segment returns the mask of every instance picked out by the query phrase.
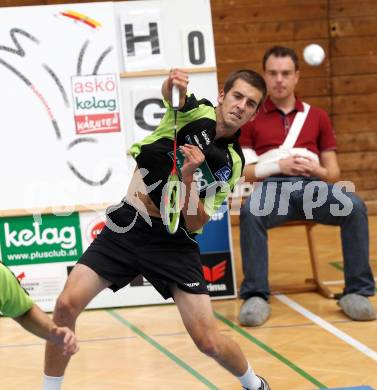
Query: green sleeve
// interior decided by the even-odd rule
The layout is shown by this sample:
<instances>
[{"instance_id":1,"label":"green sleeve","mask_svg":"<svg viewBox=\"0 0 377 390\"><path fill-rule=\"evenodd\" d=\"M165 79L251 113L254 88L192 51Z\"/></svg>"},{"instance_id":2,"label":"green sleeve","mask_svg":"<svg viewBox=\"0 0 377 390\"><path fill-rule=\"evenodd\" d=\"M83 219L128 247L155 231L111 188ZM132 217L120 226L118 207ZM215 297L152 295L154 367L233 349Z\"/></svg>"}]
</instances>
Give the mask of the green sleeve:
<instances>
[{"instance_id":1,"label":"green sleeve","mask_svg":"<svg viewBox=\"0 0 377 390\"><path fill-rule=\"evenodd\" d=\"M0 264L0 310L4 316L10 317L14 318L22 315L28 311L33 306L33 302L27 293L23 289L20 285L18 281L15 277L4 265Z\"/></svg>"},{"instance_id":2,"label":"green sleeve","mask_svg":"<svg viewBox=\"0 0 377 390\"><path fill-rule=\"evenodd\" d=\"M233 189L236 184L240 178L242 173L242 167L243 167L241 158L235 150L231 143L228 147L233 162L232 175L228 182L224 183L220 183L220 186L218 185L208 189L205 198L199 200L203 203L204 209L207 215L211 217L220 207L226 199L228 195ZM191 233L202 234L204 228L201 228Z\"/></svg>"}]
</instances>

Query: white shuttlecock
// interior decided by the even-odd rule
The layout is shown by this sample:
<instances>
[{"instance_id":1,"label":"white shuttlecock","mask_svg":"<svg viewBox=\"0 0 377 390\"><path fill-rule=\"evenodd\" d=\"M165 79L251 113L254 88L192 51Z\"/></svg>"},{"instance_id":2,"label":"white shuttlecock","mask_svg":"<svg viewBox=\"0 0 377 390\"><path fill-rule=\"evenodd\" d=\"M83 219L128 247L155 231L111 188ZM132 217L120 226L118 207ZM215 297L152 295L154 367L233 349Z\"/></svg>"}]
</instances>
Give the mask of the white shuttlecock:
<instances>
[{"instance_id":1,"label":"white shuttlecock","mask_svg":"<svg viewBox=\"0 0 377 390\"><path fill-rule=\"evenodd\" d=\"M320 45L316 44L309 44L304 48L303 53L304 60L310 65L313 66L319 66L323 61L325 57L325 53L323 49Z\"/></svg>"}]
</instances>

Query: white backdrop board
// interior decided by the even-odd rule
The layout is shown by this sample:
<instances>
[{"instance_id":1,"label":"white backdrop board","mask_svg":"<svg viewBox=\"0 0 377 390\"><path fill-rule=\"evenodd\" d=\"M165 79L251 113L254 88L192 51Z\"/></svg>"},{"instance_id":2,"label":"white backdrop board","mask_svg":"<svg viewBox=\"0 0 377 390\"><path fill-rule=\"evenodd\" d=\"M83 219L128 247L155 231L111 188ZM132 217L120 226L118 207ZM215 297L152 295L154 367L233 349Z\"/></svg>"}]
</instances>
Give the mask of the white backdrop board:
<instances>
[{"instance_id":1,"label":"white backdrop board","mask_svg":"<svg viewBox=\"0 0 377 390\"><path fill-rule=\"evenodd\" d=\"M0 173L2 192L0 212L7 216L0 219L0 238L1 260L11 268L42 309L51 310L72 266L104 224L104 210L92 211L92 204L117 203L124 195L135 164L131 157L126 155L126 148L148 135L158 124L164 112L160 89L170 67L189 68L190 76L189 90L199 98L205 97L215 105L218 93L210 5L210 0L175 1L171 0L88 3L51 6L2 8L0 18L0 103L4 110L0 143L0 161L5 168ZM204 272L212 297L234 297L236 293L228 213L223 210L213 217L200 240ZM161 303L163 298L144 280L140 278L116 294L107 289L92 301L89 307L103 307ZM81 205L80 210L62 218L51 213L55 208ZM30 215L31 208L40 208L47 214L36 220ZM26 210L25 216L15 217L12 211Z\"/></svg>"},{"instance_id":2,"label":"white backdrop board","mask_svg":"<svg viewBox=\"0 0 377 390\"><path fill-rule=\"evenodd\" d=\"M140 140L149 134L157 126L165 111L162 100L161 93L161 86L163 81L166 77L166 75L146 77L125 77L121 79L121 94L123 103L124 123L126 130L129 125L132 129L131 133L133 138L126 138L127 146L131 146L132 143ZM216 105L217 93L217 77L215 72L205 72L203 73L197 73L190 75L189 91L191 91L199 98L205 97Z\"/></svg>"},{"instance_id":3,"label":"white backdrop board","mask_svg":"<svg viewBox=\"0 0 377 390\"><path fill-rule=\"evenodd\" d=\"M124 193L124 178L129 174L125 157L125 135L119 120L121 105L119 99L119 55L116 42L117 29L114 20L114 7L112 3L97 3L5 8L1 8L0 19L0 102L2 116L2 128L0 144L0 154L2 194L0 205L1 210L44 208L59 206L94 204L117 201Z\"/></svg>"},{"instance_id":4,"label":"white backdrop board","mask_svg":"<svg viewBox=\"0 0 377 390\"><path fill-rule=\"evenodd\" d=\"M0 214L7 215L29 213L31 209L38 209L42 212L50 212L60 208L79 205L81 209L117 202L124 195L134 164L125 156L125 148L148 133L161 117L161 101L156 102L161 85L170 67L186 67L196 72L191 74L190 90L216 104L217 82L210 5L209 0L193 0L187 3L169 0L155 1L143 1L95 3L3 8L0 14L0 102L2 109L2 131L0 135L0 164L8 169L1 169L2 196L0 202ZM120 71L122 78L120 85L118 81Z\"/></svg>"},{"instance_id":5,"label":"white backdrop board","mask_svg":"<svg viewBox=\"0 0 377 390\"><path fill-rule=\"evenodd\" d=\"M193 68L213 67L216 65L210 4L209 0L193 0L187 1L165 0L158 1L150 0L144 1L115 2L116 13L120 27L120 34L122 49L122 70L125 72L178 67Z\"/></svg>"},{"instance_id":6,"label":"white backdrop board","mask_svg":"<svg viewBox=\"0 0 377 390\"><path fill-rule=\"evenodd\" d=\"M144 137L157 126L165 110L161 98L161 85L167 74L167 69L179 67L189 69L190 73L189 91L194 92L197 97L205 97L215 105L218 93L215 54L212 27L212 20L209 0L178 1L172 0L166 0L158 1L141 1L119 2L115 3L116 13L119 24L119 44L121 77L121 89L125 129L131 127L133 138L127 136L126 141L128 146Z\"/></svg>"}]
</instances>

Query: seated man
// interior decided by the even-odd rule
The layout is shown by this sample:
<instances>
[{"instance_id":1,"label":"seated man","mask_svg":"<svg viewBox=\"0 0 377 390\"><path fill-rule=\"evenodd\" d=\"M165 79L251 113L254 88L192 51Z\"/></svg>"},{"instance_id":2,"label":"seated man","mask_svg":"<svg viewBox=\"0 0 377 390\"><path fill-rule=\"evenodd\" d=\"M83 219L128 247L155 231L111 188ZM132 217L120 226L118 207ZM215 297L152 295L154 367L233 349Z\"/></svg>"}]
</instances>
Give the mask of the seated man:
<instances>
[{"instance_id":1,"label":"seated man","mask_svg":"<svg viewBox=\"0 0 377 390\"><path fill-rule=\"evenodd\" d=\"M0 263L0 312L5 316L11 317L27 330L37 336L54 343L63 347L63 351L66 356L72 355L78 351L78 347L76 342L76 338L73 332L68 327L59 327L33 302L29 296L21 286L16 278L9 269Z\"/></svg>"},{"instance_id":2,"label":"seated man","mask_svg":"<svg viewBox=\"0 0 377 390\"><path fill-rule=\"evenodd\" d=\"M241 143L246 159L245 177L248 182L259 182L241 209L240 223L241 243L244 277L239 295L245 300L240 312L239 321L244 326L257 326L263 324L269 317L271 310L269 302L267 230L288 221L309 219L322 224L340 226L344 261L345 287L339 304L345 314L353 320L374 320L376 316L375 310L367 298L375 294L375 285L369 262L368 220L366 206L355 194L342 190L341 186L329 184L338 180L340 172L337 161L335 136L327 113L319 108L309 106L295 95L295 88L299 79L298 60L296 53L290 48L276 46L267 50L263 58L264 77L267 85L268 96L255 119L242 127Z\"/></svg>"}]
</instances>

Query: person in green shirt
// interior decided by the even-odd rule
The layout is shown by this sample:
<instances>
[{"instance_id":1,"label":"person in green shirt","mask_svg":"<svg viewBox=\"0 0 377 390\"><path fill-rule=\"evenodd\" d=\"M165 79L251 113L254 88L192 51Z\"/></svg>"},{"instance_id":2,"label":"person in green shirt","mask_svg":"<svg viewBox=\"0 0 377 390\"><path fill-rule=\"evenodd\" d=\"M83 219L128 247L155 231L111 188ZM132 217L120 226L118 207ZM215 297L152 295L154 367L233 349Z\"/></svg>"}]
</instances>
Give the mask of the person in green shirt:
<instances>
[{"instance_id":1,"label":"person in green shirt","mask_svg":"<svg viewBox=\"0 0 377 390\"><path fill-rule=\"evenodd\" d=\"M32 300L20 284L13 274L7 267L0 263L0 311L5 317L10 317L20 324L24 328L35 335L39 337L52 342L63 347L65 356L70 356L74 354L78 351L78 347L75 334L67 327L58 327L47 314L42 311Z\"/></svg>"}]
</instances>

